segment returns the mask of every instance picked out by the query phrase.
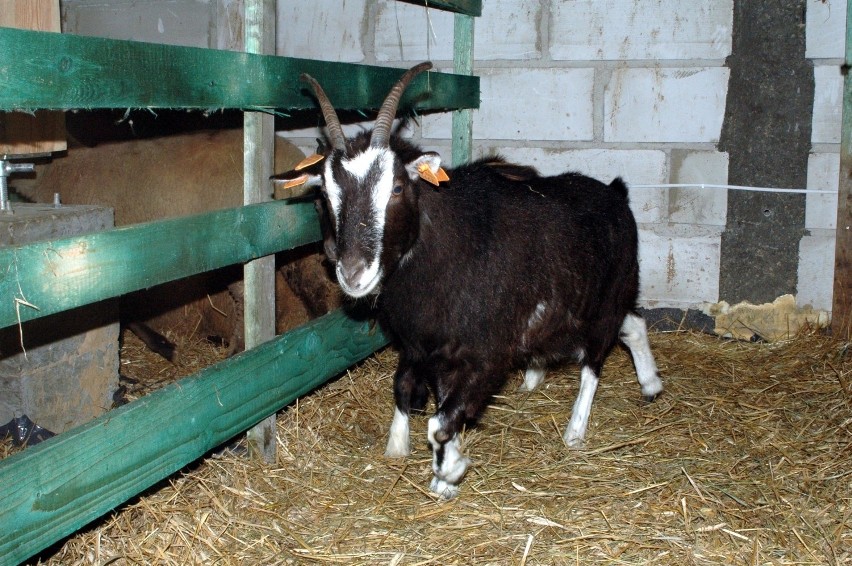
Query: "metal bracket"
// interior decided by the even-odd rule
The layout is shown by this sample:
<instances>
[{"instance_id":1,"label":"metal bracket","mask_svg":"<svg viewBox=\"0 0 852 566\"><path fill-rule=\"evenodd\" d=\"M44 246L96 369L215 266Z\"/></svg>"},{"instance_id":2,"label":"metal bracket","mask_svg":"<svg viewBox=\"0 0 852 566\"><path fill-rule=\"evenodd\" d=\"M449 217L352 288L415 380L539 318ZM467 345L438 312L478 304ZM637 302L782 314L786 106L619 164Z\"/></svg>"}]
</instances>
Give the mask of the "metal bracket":
<instances>
[{"instance_id":1,"label":"metal bracket","mask_svg":"<svg viewBox=\"0 0 852 566\"><path fill-rule=\"evenodd\" d=\"M8 195L8 177L17 173L28 173L34 171L34 163L12 163L11 159L19 159L34 158L49 154L32 154L18 155L0 154L0 212L11 213L11 206Z\"/></svg>"}]
</instances>

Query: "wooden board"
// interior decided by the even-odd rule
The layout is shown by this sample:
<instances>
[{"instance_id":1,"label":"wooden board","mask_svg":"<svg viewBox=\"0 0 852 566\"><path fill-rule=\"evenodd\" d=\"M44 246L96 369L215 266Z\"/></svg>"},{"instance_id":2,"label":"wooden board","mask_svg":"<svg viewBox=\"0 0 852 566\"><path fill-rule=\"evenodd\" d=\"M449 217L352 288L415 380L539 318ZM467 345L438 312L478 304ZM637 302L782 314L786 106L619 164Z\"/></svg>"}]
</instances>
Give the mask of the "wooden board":
<instances>
[{"instance_id":1,"label":"wooden board","mask_svg":"<svg viewBox=\"0 0 852 566\"><path fill-rule=\"evenodd\" d=\"M16 564L109 511L319 385L387 343L382 333L372 331L368 322L352 320L339 311L313 321L274 340L200 372L117 409L85 425L0 461L0 485L11 487L0 490L0 564Z\"/></svg>"},{"instance_id":2,"label":"wooden board","mask_svg":"<svg viewBox=\"0 0 852 566\"><path fill-rule=\"evenodd\" d=\"M427 7L440 10L454 12L471 16L480 16L482 11L482 0L402 0L408 3L421 5Z\"/></svg>"},{"instance_id":3,"label":"wooden board","mask_svg":"<svg viewBox=\"0 0 852 566\"><path fill-rule=\"evenodd\" d=\"M25 321L235 263L246 261L319 240L320 231L312 203L290 203L278 201L137 225L93 234L0 249L0 328Z\"/></svg>"},{"instance_id":4,"label":"wooden board","mask_svg":"<svg viewBox=\"0 0 852 566\"><path fill-rule=\"evenodd\" d=\"M343 109L379 108L387 93L405 70L399 69L242 53L0 28L0 110L33 109L139 108L144 107L212 109L316 109L316 103L298 76L305 71L321 83L336 107ZM479 107L479 78L432 72L416 78L403 96L402 107L413 107L420 111Z\"/></svg>"},{"instance_id":5,"label":"wooden board","mask_svg":"<svg viewBox=\"0 0 852 566\"><path fill-rule=\"evenodd\" d=\"M461 75L472 75L474 64L474 31L475 21L473 17L460 14L454 16L454 72ZM472 134L473 113L469 108L453 112L452 121L452 161L454 167L470 161L473 153Z\"/></svg>"},{"instance_id":6,"label":"wooden board","mask_svg":"<svg viewBox=\"0 0 852 566\"><path fill-rule=\"evenodd\" d=\"M852 71L849 70L852 65L852 2L848 2L847 8L846 51L843 104L841 136L840 169L836 233L835 264L832 317L832 329L836 335L849 338L852 334Z\"/></svg>"},{"instance_id":7,"label":"wooden board","mask_svg":"<svg viewBox=\"0 0 852 566\"><path fill-rule=\"evenodd\" d=\"M275 258L271 255L248 262L244 267L245 295L244 309L245 345L248 350L275 337ZM244 204L251 204L271 200L273 189L270 177L273 172L274 135L274 121L271 115L254 112L244 112ZM268 54L275 52L275 21L276 13L274 0L245 0L245 52ZM275 414L259 423L247 432L247 436L250 454L270 464L275 462L277 439L275 428Z\"/></svg>"},{"instance_id":8,"label":"wooden board","mask_svg":"<svg viewBox=\"0 0 852 566\"><path fill-rule=\"evenodd\" d=\"M66 150L64 113L52 111L39 111L34 115L18 113L0 113L0 155L11 155L43 153ZM5 27L56 32L60 32L60 12L58 0L0 0L0 27Z\"/></svg>"}]
</instances>

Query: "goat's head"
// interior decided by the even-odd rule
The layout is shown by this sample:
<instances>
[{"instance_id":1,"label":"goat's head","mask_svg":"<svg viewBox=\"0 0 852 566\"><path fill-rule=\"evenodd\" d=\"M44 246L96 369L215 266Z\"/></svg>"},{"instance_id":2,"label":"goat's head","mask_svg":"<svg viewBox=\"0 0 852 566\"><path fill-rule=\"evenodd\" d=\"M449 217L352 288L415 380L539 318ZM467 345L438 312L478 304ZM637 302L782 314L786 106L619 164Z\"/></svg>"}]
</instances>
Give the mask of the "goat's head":
<instances>
[{"instance_id":1,"label":"goat's head","mask_svg":"<svg viewBox=\"0 0 852 566\"><path fill-rule=\"evenodd\" d=\"M311 85L319 102L326 124L330 145L319 155L309 157L292 172L274 177L290 186L300 184L319 187L322 195L317 205L325 231L325 250L330 259L336 263L336 275L341 288L347 295L357 298L377 292L384 277L392 270L414 243L419 229L418 203L421 178L436 185L447 177L440 166L440 157L434 152L423 152L390 133L402 93L414 77L433 66L428 61L409 69L392 88L379 111L373 129L350 140L345 139L338 116L319 83L307 74L301 78Z\"/></svg>"}]
</instances>

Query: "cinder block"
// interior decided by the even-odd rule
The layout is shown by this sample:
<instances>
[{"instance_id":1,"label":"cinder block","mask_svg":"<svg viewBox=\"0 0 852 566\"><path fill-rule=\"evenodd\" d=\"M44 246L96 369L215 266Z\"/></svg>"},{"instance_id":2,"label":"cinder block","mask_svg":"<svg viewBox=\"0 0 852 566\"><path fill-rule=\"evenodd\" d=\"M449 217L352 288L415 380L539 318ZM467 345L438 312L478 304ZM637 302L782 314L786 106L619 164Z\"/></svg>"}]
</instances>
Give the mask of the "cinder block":
<instances>
[{"instance_id":1,"label":"cinder block","mask_svg":"<svg viewBox=\"0 0 852 566\"><path fill-rule=\"evenodd\" d=\"M639 247L641 284L640 305L650 308L675 307L683 309L696 307L705 302L717 302L719 298L719 268L721 228L717 227L678 224L666 225L646 225L639 225Z\"/></svg>"},{"instance_id":2,"label":"cinder block","mask_svg":"<svg viewBox=\"0 0 852 566\"><path fill-rule=\"evenodd\" d=\"M800 242L799 249L798 277L797 286L797 304L801 306L809 303L816 309L831 311L832 307L834 268L835 246L836 239L834 230L813 230L810 234L803 237Z\"/></svg>"},{"instance_id":3,"label":"cinder block","mask_svg":"<svg viewBox=\"0 0 852 566\"><path fill-rule=\"evenodd\" d=\"M109 300L26 322L18 326L0 328L0 424L5 424L13 418L26 415L37 424L55 433L59 433L85 422L109 409L118 383L119 354L118 347L119 332L117 300ZM66 206L56 209L50 206L15 203L13 215L0 214L0 246L16 245L103 230L113 226L113 212L109 208L93 206ZM27 289L22 289L25 298Z\"/></svg>"},{"instance_id":4,"label":"cinder block","mask_svg":"<svg viewBox=\"0 0 852 566\"><path fill-rule=\"evenodd\" d=\"M814 67L814 79L815 83L813 116L812 123L812 143L840 143L841 139L842 108L843 92L843 76L838 65Z\"/></svg>"},{"instance_id":5,"label":"cinder block","mask_svg":"<svg viewBox=\"0 0 852 566\"><path fill-rule=\"evenodd\" d=\"M580 141L593 139L593 109L592 105L594 74L594 69L536 69L524 68L477 69L480 76L481 108L474 111L473 124L473 139L478 140L539 140ZM450 112L426 115L422 119L422 134L424 138L450 139L452 135ZM518 94L520 87L527 93L521 104Z\"/></svg>"},{"instance_id":6,"label":"cinder block","mask_svg":"<svg viewBox=\"0 0 852 566\"><path fill-rule=\"evenodd\" d=\"M807 194L806 199L806 206L805 227L809 230L827 229L832 231L836 228L840 163L840 156L836 153L813 153L809 155L807 181L807 189L812 190L824 190L833 191L833 194Z\"/></svg>"},{"instance_id":7,"label":"cinder block","mask_svg":"<svg viewBox=\"0 0 852 566\"><path fill-rule=\"evenodd\" d=\"M362 43L362 31L364 27L364 19L368 13L366 0L351 0L344 2L334 3L333 7L327 3L277 2L277 54L283 56L356 63L364 61L365 55Z\"/></svg>"},{"instance_id":8,"label":"cinder block","mask_svg":"<svg viewBox=\"0 0 852 566\"><path fill-rule=\"evenodd\" d=\"M654 150L577 149L571 150L525 147L495 147L487 150L491 153L497 153L504 156L509 160L534 166L542 175L554 175L569 171L575 171L598 179L606 183L619 176L630 184L657 184L665 182L667 175L666 155L664 151Z\"/></svg>"},{"instance_id":9,"label":"cinder block","mask_svg":"<svg viewBox=\"0 0 852 566\"><path fill-rule=\"evenodd\" d=\"M386 0L379 0L375 28L374 48L376 60L381 62L394 61L453 60L454 30L454 15L449 12L431 9L427 10L420 6Z\"/></svg>"},{"instance_id":10,"label":"cinder block","mask_svg":"<svg viewBox=\"0 0 852 566\"><path fill-rule=\"evenodd\" d=\"M669 203L668 218L669 222L725 226L727 211L727 190L714 188L672 188L669 192ZM705 151L672 150L672 165L671 184L703 184L726 185L728 176L728 154L723 152Z\"/></svg>"},{"instance_id":11,"label":"cinder block","mask_svg":"<svg viewBox=\"0 0 852 566\"><path fill-rule=\"evenodd\" d=\"M663 2L636 2L628 3L618 0L576 0L569 2L553 2L550 27L550 54L552 58L562 60L685 60L689 59L722 60L731 53L733 9L732 0L671 0Z\"/></svg>"},{"instance_id":12,"label":"cinder block","mask_svg":"<svg viewBox=\"0 0 852 566\"><path fill-rule=\"evenodd\" d=\"M822 0L807 2L806 17L806 58L830 58L843 59L845 55L845 39L847 4L847 0Z\"/></svg>"},{"instance_id":13,"label":"cinder block","mask_svg":"<svg viewBox=\"0 0 852 566\"><path fill-rule=\"evenodd\" d=\"M131 0L119 0L112 2L63 2L63 31L80 35L198 47L215 47L211 42L210 30L214 28L210 2L176 2L172 0L153 0L142 2Z\"/></svg>"},{"instance_id":14,"label":"cinder block","mask_svg":"<svg viewBox=\"0 0 852 566\"><path fill-rule=\"evenodd\" d=\"M474 119L473 126L474 139L589 141L593 139L593 104L594 68L579 68L563 69L499 68L495 69L479 69L481 93L481 106Z\"/></svg>"},{"instance_id":15,"label":"cinder block","mask_svg":"<svg viewBox=\"0 0 852 566\"><path fill-rule=\"evenodd\" d=\"M605 88L604 115L604 142L683 142L718 142L724 115L729 72L727 68L715 67L711 68L681 68L677 69L627 68L614 70Z\"/></svg>"},{"instance_id":16,"label":"cinder block","mask_svg":"<svg viewBox=\"0 0 852 566\"><path fill-rule=\"evenodd\" d=\"M521 60L540 59L541 55L538 26L541 17L542 3L538 0L489 0L483 3L482 17L477 18L475 24L474 57L475 62L500 59L505 60Z\"/></svg>"}]
</instances>

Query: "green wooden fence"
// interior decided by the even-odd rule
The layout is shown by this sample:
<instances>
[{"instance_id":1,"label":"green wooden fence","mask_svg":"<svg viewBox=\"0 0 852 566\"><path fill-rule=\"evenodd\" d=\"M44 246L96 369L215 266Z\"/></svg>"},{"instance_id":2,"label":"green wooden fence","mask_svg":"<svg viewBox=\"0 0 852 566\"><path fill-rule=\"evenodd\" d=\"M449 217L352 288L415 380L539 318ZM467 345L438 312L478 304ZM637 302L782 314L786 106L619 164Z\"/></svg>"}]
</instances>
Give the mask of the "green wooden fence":
<instances>
[{"instance_id":1,"label":"green wooden fence","mask_svg":"<svg viewBox=\"0 0 852 566\"><path fill-rule=\"evenodd\" d=\"M380 332L337 311L0 462L0 564L17 564L90 522L326 381L386 343ZM0 28L0 111L50 109L127 108L241 109L284 113L315 108L297 75L305 71L316 77L339 108L375 109L404 70ZM319 233L312 207L304 203L272 202L144 224L88 235L0 249L0 328L223 266L246 261L318 240ZM401 103L418 111L470 109L479 106L479 80L471 76L431 73L417 77ZM460 12L459 19L480 14L481 1L427 2L428 6Z\"/></svg>"}]
</instances>

